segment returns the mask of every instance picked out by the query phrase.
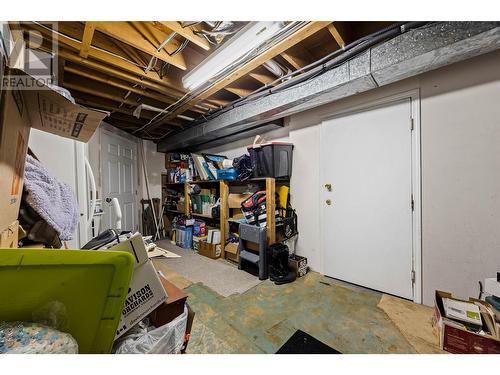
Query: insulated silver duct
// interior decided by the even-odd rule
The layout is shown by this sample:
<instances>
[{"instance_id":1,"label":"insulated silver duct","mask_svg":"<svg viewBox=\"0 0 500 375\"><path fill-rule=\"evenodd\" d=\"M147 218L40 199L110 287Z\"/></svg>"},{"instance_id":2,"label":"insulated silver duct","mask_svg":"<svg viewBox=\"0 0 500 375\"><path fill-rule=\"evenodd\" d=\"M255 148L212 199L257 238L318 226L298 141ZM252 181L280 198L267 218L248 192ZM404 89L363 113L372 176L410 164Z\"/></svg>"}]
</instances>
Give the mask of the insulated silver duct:
<instances>
[{"instance_id":1,"label":"insulated silver duct","mask_svg":"<svg viewBox=\"0 0 500 375\"><path fill-rule=\"evenodd\" d=\"M287 73L286 69L284 68L278 63L274 60L273 59L266 61L263 65L266 69L274 75L279 78L283 76Z\"/></svg>"}]
</instances>

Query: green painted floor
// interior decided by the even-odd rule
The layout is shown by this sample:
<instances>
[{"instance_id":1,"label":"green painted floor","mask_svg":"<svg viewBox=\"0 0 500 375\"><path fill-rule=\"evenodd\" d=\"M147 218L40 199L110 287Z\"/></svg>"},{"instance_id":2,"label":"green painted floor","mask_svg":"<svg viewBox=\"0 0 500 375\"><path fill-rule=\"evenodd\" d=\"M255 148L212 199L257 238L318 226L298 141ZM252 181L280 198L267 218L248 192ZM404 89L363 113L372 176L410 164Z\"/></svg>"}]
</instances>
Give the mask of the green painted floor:
<instances>
[{"instance_id":1,"label":"green painted floor","mask_svg":"<svg viewBox=\"0 0 500 375\"><path fill-rule=\"evenodd\" d=\"M384 312L377 307L382 294L370 291L342 286L337 284L315 272L312 272L290 284L278 286L268 280L243 293L224 298L202 284L194 284L185 289L189 296L188 302L196 314L188 346L187 353L275 353L292 335L297 329L301 329L339 351L343 353L415 353L414 349Z\"/></svg>"}]
</instances>

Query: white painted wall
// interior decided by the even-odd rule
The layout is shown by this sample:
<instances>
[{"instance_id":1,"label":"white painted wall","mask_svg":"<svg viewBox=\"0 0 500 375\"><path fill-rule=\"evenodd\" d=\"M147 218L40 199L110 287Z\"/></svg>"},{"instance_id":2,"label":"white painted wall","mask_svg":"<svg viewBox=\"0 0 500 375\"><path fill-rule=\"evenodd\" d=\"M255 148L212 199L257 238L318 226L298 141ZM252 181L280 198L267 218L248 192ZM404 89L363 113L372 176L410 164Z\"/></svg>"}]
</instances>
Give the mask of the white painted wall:
<instances>
[{"instance_id":1,"label":"white painted wall","mask_svg":"<svg viewBox=\"0 0 500 375\"><path fill-rule=\"evenodd\" d=\"M325 118L357 106L410 90L420 89L421 95L422 191L423 303L432 306L435 289L450 291L464 297L477 296L478 291L477 282L487 277L493 277L500 268L500 71L500 51L491 53L396 83L291 116L287 120L285 129L264 134L270 140L288 140L295 144L291 188L291 201L299 215L299 238L297 253L307 257L312 269L323 272L323 260L320 239L319 215L321 182L319 178L319 126ZM251 143L251 138L208 150L232 157L241 155L246 145Z\"/></svg>"},{"instance_id":2,"label":"white painted wall","mask_svg":"<svg viewBox=\"0 0 500 375\"><path fill-rule=\"evenodd\" d=\"M151 198L161 198L161 173L166 173L165 162L165 154L156 151L157 147L155 142L143 140L145 157L146 161L146 167ZM148 195L147 193L144 173L141 166L141 175L142 195L146 200Z\"/></svg>"},{"instance_id":3,"label":"white painted wall","mask_svg":"<svg viewBox=\"0 0 500 375\"><path fill-rule=\"evenodd\" d=\"M478 296L478 280L495 276L500 269L500 54L498 52L422 76L421 86L423 202L423 241L424 301L431 302L435 288L453 291L464 296Z\"/></svg>"}]
</instances>

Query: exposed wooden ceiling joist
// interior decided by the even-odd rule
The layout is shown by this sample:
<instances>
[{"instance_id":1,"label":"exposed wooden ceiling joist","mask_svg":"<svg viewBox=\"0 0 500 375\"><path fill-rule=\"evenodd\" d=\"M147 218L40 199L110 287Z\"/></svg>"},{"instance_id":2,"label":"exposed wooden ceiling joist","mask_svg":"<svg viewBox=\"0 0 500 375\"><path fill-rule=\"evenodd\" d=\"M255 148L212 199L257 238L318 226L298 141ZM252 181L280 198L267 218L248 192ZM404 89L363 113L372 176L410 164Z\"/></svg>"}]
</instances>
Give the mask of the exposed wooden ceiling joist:
<instances>
[{"instance_id":1,"label":"exposed wooden ceiling joist","mask_svg":"<svg viewBox=\"0 0 500 375\"><path fill-rule=\"evenodd\" d=\"M210 50L210 45L207 40L203 38L198 35L196 35L190 27L183 27L179 22L175 21L159 21L157 22L153 22L153 25L160 30L164 31L171 30L175 32L183 37L207 51Z\"/></svg>"},{"instance_id":2,"label":"exposed wooden ceiling joist","mask_svg":"<svg viewBox=\"0 0 500 375\"><path fill-rule=\"evenodd\" d=\"M113 77L119 78L149 89L154 90L162 94L166 95L166 99L170 98L174 99L170 102L174 102L178 97L173 96L170 90L161 85L155 83L141 78L120 69L116 69L108 65L97 62L99 61L81 58L78 54L59 47L58 54L59 61L66 60L76 64L84 66L103 73L108 74ZM202 103L204 107L212 108L216 108L228 102L218 100L208 100ZM33 48L37 49L39 48L47 52L51 52L50 48L31 43L28 39L26 42Z\"/></svg>"},{"instance_id":3,"label":"exposed wooden ceiling joist","mask_svg":"<svg viewBox=\"0 0 500 375\"><path fill-rule=\"evenodd\" d=\"M197 66L215 50L207 40L193 31L199 26L182 27L183 23L179 21L115 22L90 21L86 22L59 22L58 32L34 22L10 23L14 28L14 34L23 36L19 29L40 31L44 39L41 46L26 38L25 42L31 47L58 54L58 84L69 89L82 104L112 111L114 124L125 127L129 131L142 126L159 113L142 109L143 119L137 119L131 115L140 102L160 109L171 106L170 112L161 116L162 120L148 128L141 136L148 138L164 134L163 129L173 129L189 125L189 121L176 117L183 114L189 117L196 118L210 109L216 109L229 103L237 97L245 97L258 88L276 82L276 77L262 66L272 58L287 69L300 69L352 41L387 26L389 23L314 21L310 22L281 41L271 46L253 59L239 66L224 77L215 82L203 92L187 100L183 100L187 91L181 83L183 75ZM171 53L188 42L187 47L177 54ZM54 45L50 40L55 40L58 45L58 51L51 51ZM159 48L169 35L169 40L164 47Z\"/></svg>"},{"instance_id":4,"label":"exposed wooden ceiling joist","mask_svg":"<svg viewBox=\"0 0 500 375\"><path fill-rule=\"evenodd\" d=\"M175 55L169 55L179 47L179 43L173 38L163 49L158 50L159 44L155 46L149 41L144 38L137 30L131 22L116 22L102 21L96 23L96 29L120 41L151 55L182 70L186 70L186 62L182 53L182 52Z\"/></svg>"},{"instance_id":5,"label":"exposed wooden ceiling joist","mask_svg":"<svg viewBox=\"0 0 500 375\"><path fill-rule=\"evenodd\" d=\"M319 21L315 22L310 22L306 25L281 41L272 46L267 50L263 52L255 58L240 67L233 72L218 81L203 93L177 109L167 116L167 118L173 118L200 101L209 97L218 91L245 75L249 73L265 62L282 53L291 47L330 24L330 21ZM162 125L160 122L152 125L151 128Z\"/></svg>"},{"instance_id":6,"label":"exposed wooden ceiling joist","mask_svg":"<svg viewBox=\"0 0 500 375\"><path fill-rule=\"evenodd\" d=\"M264 85L266 85L276 80L276 77L270 74L264 73L265 72L260 72L256 70L250 73L249 72L249 76L260 83Z\"/></svg>"},{"instance_id":7,"label":"exposed wooden ceiling joist","mask_svg":"<svg viewBox=\"0 0 500 375\"><path fill-rule=\"evenodd\" d=\"M82 67L66 66L64 70L73 74L75 74L91 80L107 84L114 87L124 90L128 90L137 94L143 96L162 102L166 104L172 104L174 101L166 96L147 91L133 85L126 83L122 83L115 80L110 77L105 75L101 75L96 72L93 72Z\"/></svg>"},{"instance_id":8,"label":"exposed wooden ceiling joist","mask_svg":"<svg viewBox=\"0 0 500 375\"><path fill-rule=\"evenodd\" d=\"M119 107L113 104L108 101L98 101L90 97L90 95L75 95L75 101L80 104L85 106L102 110L109 112L116 112L133 117L133 109L129 109L124 107ZM162 125L167 128L171 126L177 128L179 128L183 126L179 121L175 120L170 120ZM142 117L149 120L155 115L148 114ZM136 127L139 128L140 124Z\"/></svg>"},{"instance_id":9,"label":"exposed wooden ceiling joist","mask_svg":"<svg viewBox=\"0 0 500 375\"><path fill-rule=\"evenodd\" d=\"M116 47L120 50L127 56L136 63L142 66L146 66L148 63L137 51L137 50L127 44L119 42L119 41L112 39L111 40Z\"/></svg>"},{"instance_id":10,"label":"exposed wooden ceiling joist","mask_svg":"<svg viewBox=\"0 0 500 375\"><path fill-rule=\"evenodd\" d=\"M331 34L340 48L344 48L345 44L344 38L343 38L334 24L333 22L326 27Z\"/></svg>"},{"instance_id":11,"label":"exposed wooden ceiling joist","mask_svg":"<svg viewBox=\"0 0 500 375\"><path fill-rule=\"evenodd\" d=\"M171 94L180 97L184 94L184 91L179 90L180 82L177 82L167 77L162 79L156 72L152 71L145 73L143 69L137 65L120 57L90 46L88 57L95 59L133 74L142 78L147 79L171 89ZM55 38L58 42L67 46L76 51L80 51L82 43L73 39L38 26L33 24L31 26L42 34L50 38ZM85 59L77 55L81 61Z\"/></svg>"},{"instance_id":12,"label":"exposed wooden ceiling joist","mask_svg":"<svg viewBox=\"0 0 500 375\"><path fill-rule=\"evenodd\" d=\"M69 82L65 82L65 87L71 91L75 90L84 93L92 95L97 97L106 99L125 104L131 106L138 106L143 102L137 102L132 100L126 99L119 95L104 91L100 89L98 90L94 88L89 86L76 83Z\"/></svg>"},{"instance_id":13,"label":"exposed wooden ceiling joist","mask_svg":"<svg viewBox=\"0 0 500 375\"><path fill-rule=\"evenodd\" d=\"M284 52L280 54L285 60L288 63L296 70L300 69L305 66L314 61L314 59L310 53L307 49L299 45L295 45Z\"/></svg>"},{"instance_id":14,"label":"exposed wooden ceiling joist","mask_svg":"<svg viewBox=\"0 0 500 375\"><path fill-rule=\"evenodd\" d=\"M86 22L81 45L80 51L79 55L84 58L88 58L89 51L92 41L95 29L95 22Z\"/></svg>"},{"instance_id":15,"label":"exposed wooden ceiling joist","mask_svg":"<svg viewBox=\"0 0 500 375\"><path fill-rule=\"evenodd\" d=\"M253 90L248 89L239 87L230 87L228 86L224 88L224 89L240 97L244 97L250 95Z\"/></svg>"}]
</instances>

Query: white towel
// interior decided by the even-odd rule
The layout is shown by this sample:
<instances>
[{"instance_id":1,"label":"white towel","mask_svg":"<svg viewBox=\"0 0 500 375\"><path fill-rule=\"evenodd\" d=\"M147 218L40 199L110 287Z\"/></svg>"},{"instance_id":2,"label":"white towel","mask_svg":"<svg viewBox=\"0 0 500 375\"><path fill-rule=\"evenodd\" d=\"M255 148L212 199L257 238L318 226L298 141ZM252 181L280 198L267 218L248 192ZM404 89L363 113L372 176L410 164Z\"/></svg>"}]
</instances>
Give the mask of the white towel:
<instances>
[{"instance_id":1,"label":"white towel","mask_svg":"<svg viewBox=\"0 0 500 375\"><path fill-rule=\"evenodd\" d=\"M77 225L79 214L78 206L75 195L71 187L53 176L35 159L28 155L26 161L24 176L24 186L28 193L26 201L43 219L59 233L60 240L65 241L72 239Z\"/></svg>"}]
</instances>

